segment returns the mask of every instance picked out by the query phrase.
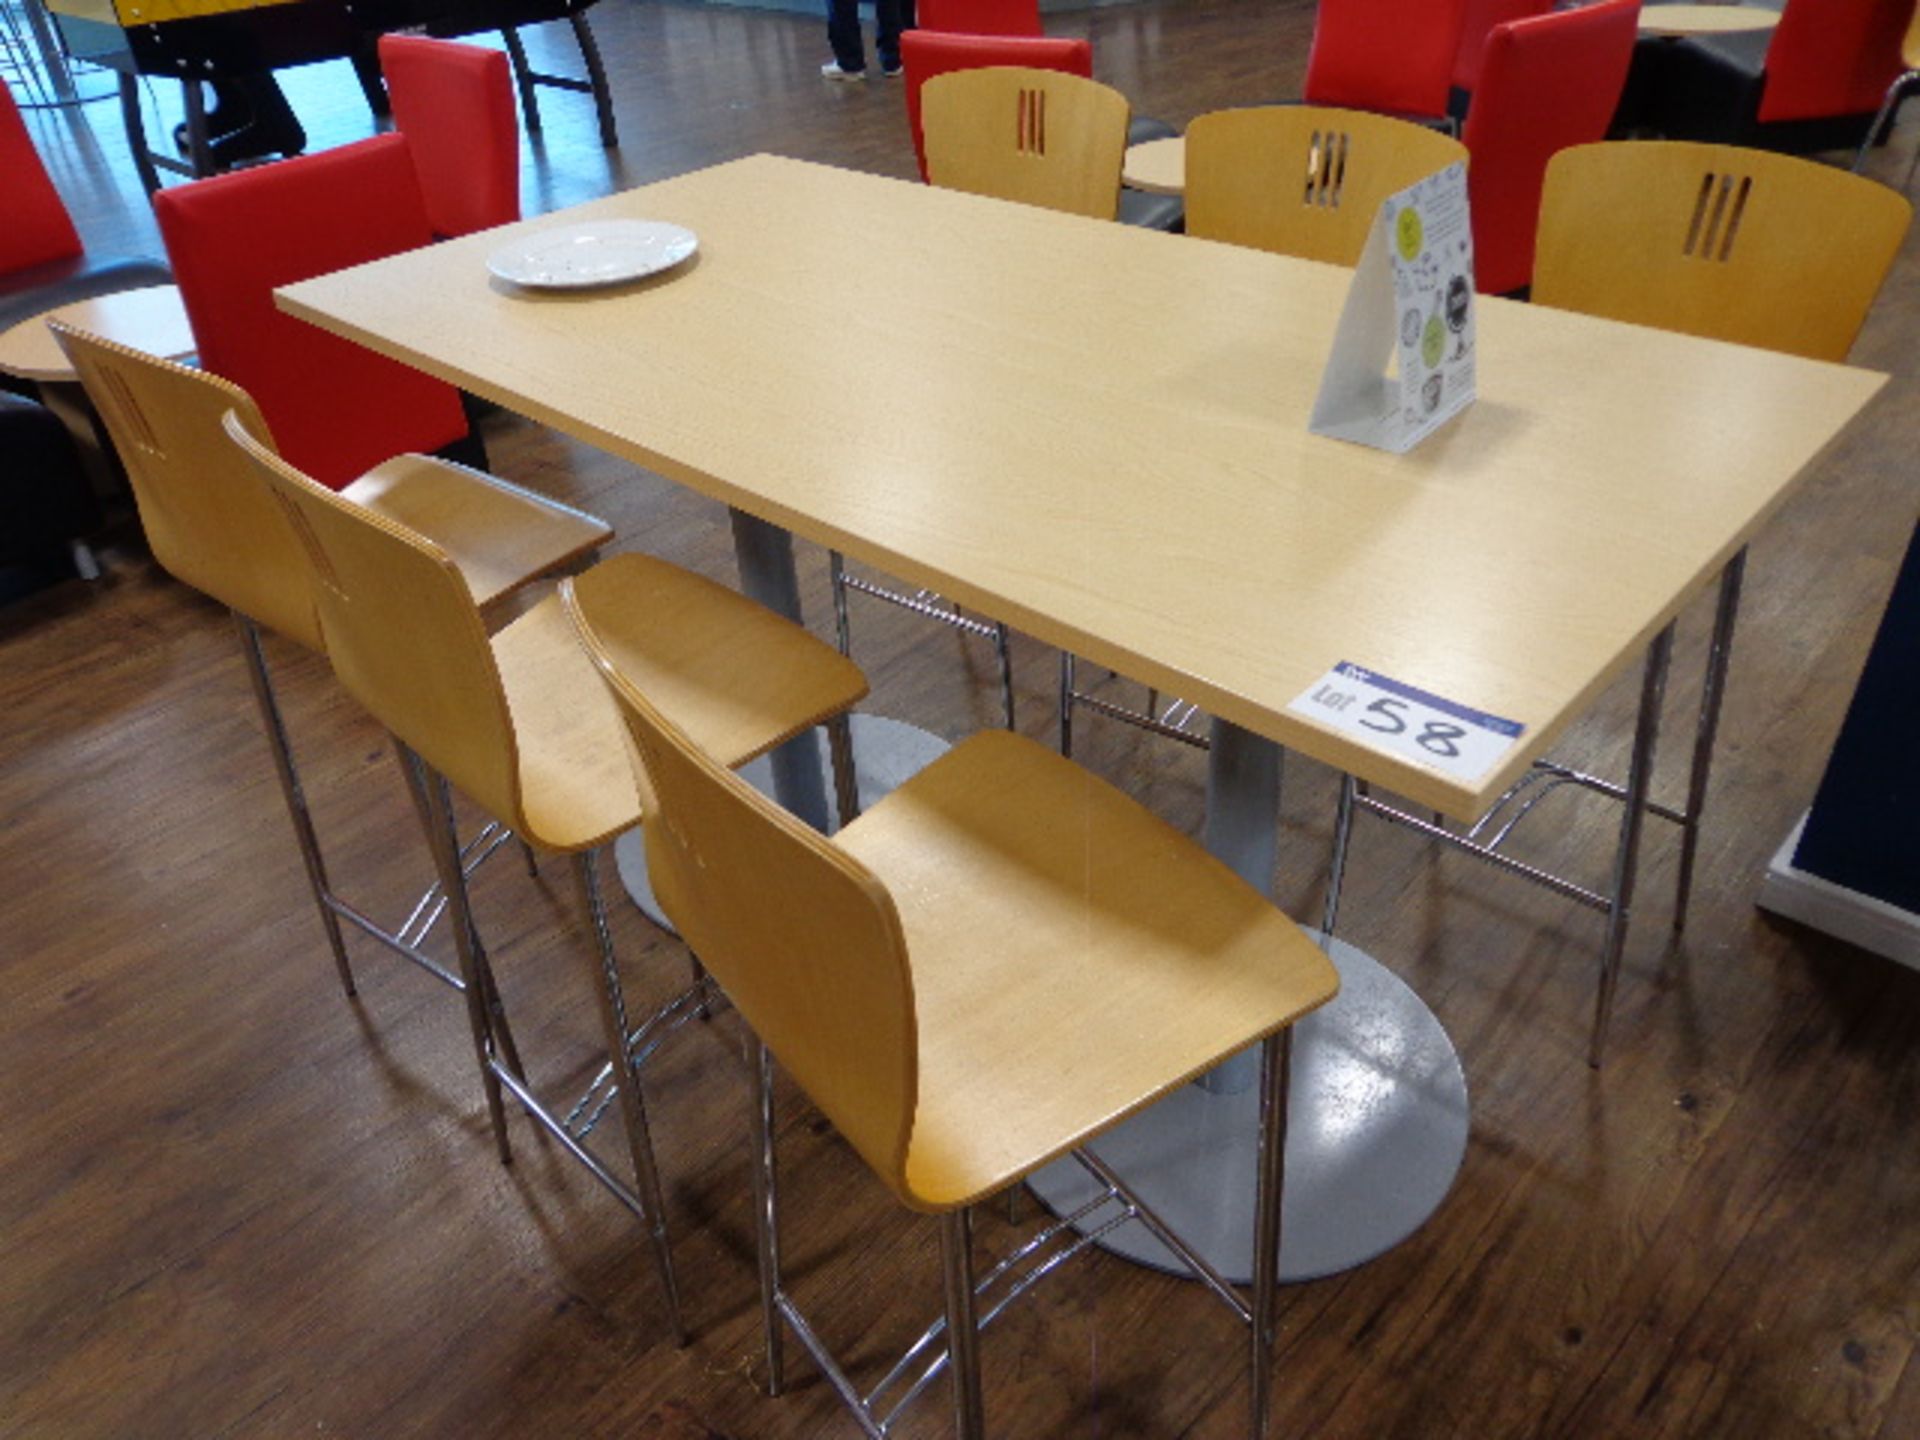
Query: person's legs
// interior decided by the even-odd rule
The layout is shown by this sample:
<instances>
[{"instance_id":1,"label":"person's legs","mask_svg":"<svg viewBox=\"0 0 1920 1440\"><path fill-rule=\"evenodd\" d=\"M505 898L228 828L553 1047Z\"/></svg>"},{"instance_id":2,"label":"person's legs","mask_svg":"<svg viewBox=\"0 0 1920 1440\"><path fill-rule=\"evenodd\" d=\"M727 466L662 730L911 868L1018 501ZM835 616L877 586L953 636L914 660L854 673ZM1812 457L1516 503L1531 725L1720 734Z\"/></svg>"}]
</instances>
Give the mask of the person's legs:
<instances>
[{"instance_id":1,"label":"person's legs","mask_svg":"<svg viewBox=\"0 0 1920 1440\"><path fill-rule=\"evenodd\" d=\"M859 23L857 0L827 0L828 20L828 39L837 64L841 71L851 74L863 73L866 64L863 40Z\"/></svg>"},{"instance_id":2,"label":"person's legs","mask_svg":"<svg viewBox=\"0 0 1920 1440\"><path fill-rule=\"evenodd\" d=\"M876 52L882 69L890 74L900 70L900 34L915 25L915 0L875 0L877 24Z\"/></svg>"}]
</instances>

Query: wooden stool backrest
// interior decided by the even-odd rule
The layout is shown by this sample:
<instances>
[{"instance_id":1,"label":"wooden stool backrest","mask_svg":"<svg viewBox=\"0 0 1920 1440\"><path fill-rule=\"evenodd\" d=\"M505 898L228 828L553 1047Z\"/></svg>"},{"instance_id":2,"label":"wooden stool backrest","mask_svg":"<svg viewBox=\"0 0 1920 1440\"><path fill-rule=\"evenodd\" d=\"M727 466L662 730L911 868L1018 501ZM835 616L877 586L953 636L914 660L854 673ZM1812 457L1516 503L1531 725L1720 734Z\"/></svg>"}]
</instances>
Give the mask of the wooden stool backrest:
<instances>
[{"instance_id":1,"label":"wooden stool backrest","mask_svg":"<svg viewBox=\"0 0 1920 1440\"><path fill-rule=\"evenodd\" d=\"M260 487L282 511L306 554L327 651L339 681L381 724L493 817L518 830L529 830L522 812L516 739L497 665L480 613L457 566L435 542L321 486L261 443L234 412L223 422L231 441L252 464Z\"/></svg>"},{"instance_id":2,"label":"wooden stool backrest","mask_svg":"<svg viewBox=\"0 0 1920 1440\"><path fill-rule=\"evenodd\" d=\"M1185 198L1187 234L1350 267L1356 263L1382 200L1446 166L1467 159L1465 146L1436 130L1368 112L1312 106L1275 106L1217 111L1197 117L1186 132Z\"/></svg>"},{"instance_id":3,"label":"wooden stool backrest","mask_svg":"<svg viewBox=\"0 0 1920 1440\"><path fill-rule=\"evenodd\" d=\"M1614 142L1573 147L1555 156L1546 173L1532 295L1534 302L1633 323L1833 361L1844 361L1908 229L1913 208L1902 196L1882 185L1828 166L1775 153L1689 142Z\"/></svg>"},{"instance_id":4,"label":"wooden stool backrest","mask_svg":"<svg viewBox=\"0 0 1920 1440\"><path fill-rule=\"evenodd\" d=\"M859 862L698 749L623 675L595 634L594 616L570 580L560 592L583 643L612 692L635 748L649 879L668 916L762 1041L885 1183L904 1196L906 1156L917 1094L917 1054L914 1003L904 937L892 899L880 882Z\"/></svg>"},{"instance_id":5,"label":"wooden stool backrest","mask_svg":"<svg viewBox=\"0 0 1920 1440\"><path fill-rule=\"evenodd\" d=\"M176 364L55 322L50 323L125 467L148 542L156 559L174 577L283 636L315 650L324 650L306 556L282 513L223 431L223 418L231 411L268 447L270 430L245 390L210 373Z\"/></svg>"},{"instance_id":6,"label":"wooden stool backrest","mask_svg":"<svg viewBox=\"0 0 1920 1440\"><path fill-rule=\"evenodd\" d=\"M1020 67L983 67L947 73L928 80L921 93L929 180L934 185L1110 220L1116 215L1129 119L1129 104L1119 92L1091 80L1057 71Z\"/></svg>"}]
</instances>

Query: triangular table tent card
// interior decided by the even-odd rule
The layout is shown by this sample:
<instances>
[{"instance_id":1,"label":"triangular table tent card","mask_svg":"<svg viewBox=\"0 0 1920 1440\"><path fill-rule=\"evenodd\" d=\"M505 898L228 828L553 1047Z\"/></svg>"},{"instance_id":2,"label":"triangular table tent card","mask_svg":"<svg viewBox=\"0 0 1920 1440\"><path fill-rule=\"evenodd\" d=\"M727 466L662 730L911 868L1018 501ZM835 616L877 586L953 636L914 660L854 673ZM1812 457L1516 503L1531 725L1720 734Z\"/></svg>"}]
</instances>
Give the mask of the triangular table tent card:
<instances>
[{"instance_id":1,"label":"triangular table tent card","mask_svg":"<svg viewBox=\"0 0 1920 1440\"><path fill-rule=\"evenodd\" d=\"M1475 314L1472 241L1464 164L1455 163L1383 201L1364 247L1343 309L1310 423L1313 432L1403 454L1474 400Z\"/></svg>"}]
</instances>

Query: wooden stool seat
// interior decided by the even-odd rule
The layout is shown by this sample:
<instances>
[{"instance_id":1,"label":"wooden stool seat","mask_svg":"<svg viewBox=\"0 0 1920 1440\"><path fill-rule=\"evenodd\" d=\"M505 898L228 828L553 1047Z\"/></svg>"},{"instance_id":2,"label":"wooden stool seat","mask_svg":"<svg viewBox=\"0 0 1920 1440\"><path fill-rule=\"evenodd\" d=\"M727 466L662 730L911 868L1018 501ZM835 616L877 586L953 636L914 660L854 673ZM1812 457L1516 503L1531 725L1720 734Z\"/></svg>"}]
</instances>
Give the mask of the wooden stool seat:
<instances>
[{"instance_id":1,"label":"wooden stool seat","mask_svg":"<svg viewBox=\"0 0 1920 1440\"><path fill-rule=\"evenodd\" d=\"M1003 1188L1330 999L1339 983L1330 962L1304 933L1211 855L1107 783L1028 739L997 730L972 737L900 787L835 837L892 894L906 940L919 1039L920 1080L902 1199L919 1209L942 1210L970 1204Z\"/></svg>"},{"instance_id":2,"label":"wooden stool seat","mask_svg":"<svg viewBox=\"0 0 1920 1440\"><path fill-rule=\"evenodd\" d=\"M378 466L344 488L342 495L407 527L433 537L453 558L479 605L485 606L519 590L531 582L578 564L613 536L612 527L598 518L478 470L434 457L404 454Z\"/></svg>"},{"instance_id":3,"label":"wooden stool seat","mask_svg":"<svg viewBox=\"0 0 1920 1440\"><path fill-rule=\"evenodd\" d=\"M572 582L603 618L602 636L621 669L724 765L735 768L856 704L868 691L859 667L791 622L729 588L653 557L624 553L610 558ZM641 805L619 714L555 596L549 597L494 636L493 646L517 741L525 836L538 846L570 853L598 846L637 824Z\"/></svg>"}]
</instances>

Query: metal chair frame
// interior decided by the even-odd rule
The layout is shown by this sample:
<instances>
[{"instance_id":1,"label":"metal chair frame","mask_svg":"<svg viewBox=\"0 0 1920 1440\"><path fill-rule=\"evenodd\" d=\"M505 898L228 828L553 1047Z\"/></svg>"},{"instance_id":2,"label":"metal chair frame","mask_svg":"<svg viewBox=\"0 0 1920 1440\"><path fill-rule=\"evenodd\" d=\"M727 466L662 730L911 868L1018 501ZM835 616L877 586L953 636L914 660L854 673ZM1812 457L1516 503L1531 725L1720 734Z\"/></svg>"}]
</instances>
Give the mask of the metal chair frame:
<instances>
[{"instance_id":1,"label":"metal chair frame","mask_svg":"<svg viewBox=\"0 0 1920 1440\"><path fill-rule=\"evenodd\" d=\"M886 1440L898 1419L943 1371L949 1371L958 1440L981 1440L985 1433L978 1342L979 1334L1041 1279L1120 1225L1137 1219L1182 1260L1196 1278L1247 1327L1250 1341L1250 1436L1264 1437L1269 1427L1292 1028L1262 1041L1253 1286L1246 1299L1096 1156L1083 1148L1069 1153L1102 1187L1097 1197L1072 1214L1052 1221L976 1279L972 1251L972 1205L940 1216L945 1313L928 1325L876 1385L863 1396L783 1287L780 1262L777 1170L774 1143L773 1059L750 1029L743 1044L752 1087L753 1188L770 1396L779 1396L786 1382L782 1323L790 1328L869 1440ZM1103 1219L1094 1218L1107 1206L1118 1207ZM904 1383L897 1400L888 1396Z\"/></svg>"},{"instance_id":2,"label":"metal chair frame","mask_svg":"<svg viewBox=\"0 0 1920 1440\"><path fill-rule=\"evenodd\" d=\"M1590 1066L1599 1069L1610 1024L1636 883L1644 818L1650 813L1682 827L1682 845L1673 928L1677 934L1684 927L1707 785L1744 569L1744 548L1723 572L1684 810L1653 802L1650 797L1661 715L1675 626L1671 621L1648 648L1627 781L1622 785L1543 758L1464 832L1447 829L1438 813L1431 820L1377 798L1350 774L1342 779L1322 928L1329 937L1334 933L1355 813L1371 813L1418 832L1607 915L1597 999L1587 1058ZM1521 822L1550 791L1568 784L1621 801L1623 809L1609 887L1603 892L1511 857L1500 848Z\"/></svg>"},{"instance_id":3,"label":"metal chair frame","mask_svg":"<svg viewBox=\"0 0 1920 1440\"><path fill-rule=\"evenodd\" d=\"M665 1203L640 1081L640 1067L668 1037L696 1015L706 1013L712 987L704 976L635 1025L630 1020L592 850L577 853L574 867L597 946L601 983L595 989L608 1060L567 1112L557 1113L536 1095L511 1039L472 911L465 867L460 863L458 830L448 781L405 745L399 746L423 800L422 818L455 916L455 940L474 1047L480 1067L495 1146L503 1165L513 1162L502 1093L510 1093L528 1116L636 1217L647 1234L666 1300L668 1322L676 1344L685 1345L687 1337L665 1219ZM586 1146L590 1134L616 1098L636 1182L629 1186ZM483 985L494 1003L480 1000ZM622 1068L616 1082L615 1056Z\"/></svg>"},{"instance_id":4,"label":"metal chair frame","mask_svg":"<svg viewBox=\"0 0 1920 1440\"><path fill-rule=\"evenodd\" d=\"M252 689L309 883L346 997L356 997L357 989L340 924L343 920L455 991L465 991L468 982L421 949L450 903L442 880L437 878L423 891L399 926L389 929L333 890L264 652L259 624L239 611L231 611ZM514 837L511 831L490 820L459 847L463 875L469 875ZM403 754L401 767L418 802L419 796ZM534 864L531 850L525 851L530 871Z\"/></svg>"},{"instance_id":5,"label":"metal chair frame","mask_svg":"<svg viewBox=\"0 0 1920 1440\"><path fill-rule=\"evenodd\" d=\"M726 997L694 958L692 983L636 1023L629 1013L593 850L580 851L571 857L597 949L601 983L595 989L608 1059L564 1114L540 1099L533 1089L514 1043L472 911L470 893L448 781L416 753L396 741L421 803L421 814L455 921L455 943L461 972L457 986L467 997L469 1021L497 1151L503 1165L513 1162L502 1092L510 1093L526 1114L632 1214L646 1231L667 1302L668 1320L677 1345L688 1340L666 1226L664 1195L641 1086L641 1069L666 1040L693 1019L706 1020ZM636 1182L629 1186L587 1147L588 1138L616 1100ZM859 813L848 722L844 713L827 721L837 799L849 819Z\"/></svg>"},{"instance_id":6,"label":"metal chair frame","mask_svg":"<svg viewBox=\"0 0 1920 1440\"><path fill-rule=\"evenodd\" d=\"M849 590L900 607L970 635L990 640L994 644L999 671L1000 689L1005 728L1017 729L1008 630L1006 624L977 619L962 613L958 605L923 587L910 594L885 587L848 571L842 554L836 550L829 553L837 642L840 652L851 659L851 633L847 597Z\"/></svg>"},{"instance_id":7,"label":"metal chair frame","mask_svg":"<svg viewBox=\"0 0 1920 1440\"><path fill-rule=\"evenodd\" d=\"M1077 659L1071 652L1062 651L1060 660L1059 715L1060 753L1071 759L1073 740L1073 709L1078 706L1153 734L1203 750L1211 748L1208 736L1185 728L1201 714L1196 704L1179 698L1170 699L1162 711L1157 688L1148 687L1145 711L1130 709L1078 688L1076 679Z\"/></svg>"},{"instance_id":8,"label":"metal chair frame","mask_svg":"<svg viewBox=\"0 0 1920 1440\"><path fill-rule=\"evenodd\" d=\"M588 75L585 79L533 70L516 28L509 25L500 31L512 65L527 131L531 134L541 134L542 124L536 91L541 86L592 95L603 148L618 147L617 125L602 55L584 14L577 10L566 15Z\"/></svg>"}]
</instances>

